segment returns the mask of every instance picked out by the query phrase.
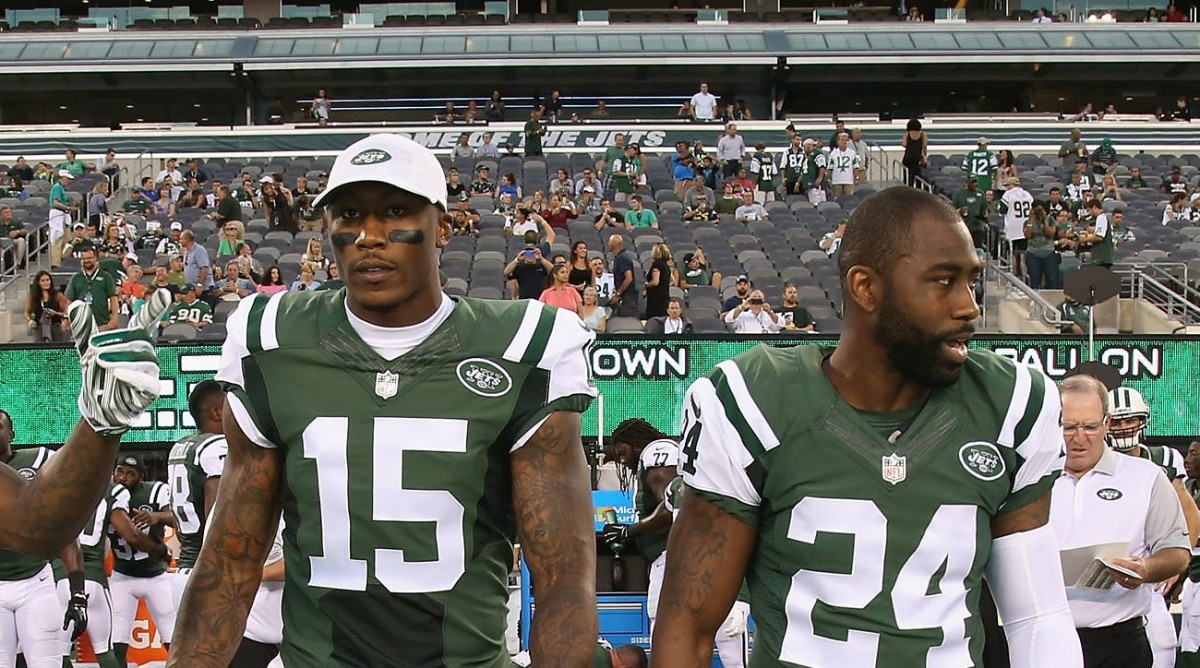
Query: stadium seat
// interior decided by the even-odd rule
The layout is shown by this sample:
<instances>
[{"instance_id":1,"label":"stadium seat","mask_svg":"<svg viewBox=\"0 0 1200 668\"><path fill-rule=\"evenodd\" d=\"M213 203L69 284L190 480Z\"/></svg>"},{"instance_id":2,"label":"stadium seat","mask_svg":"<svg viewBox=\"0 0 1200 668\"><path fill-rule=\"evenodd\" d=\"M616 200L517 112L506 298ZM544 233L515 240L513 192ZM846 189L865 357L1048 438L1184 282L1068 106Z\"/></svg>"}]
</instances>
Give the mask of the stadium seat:
<instances>
[{"instance_id":1,"label":"stadium seat","mask_svg":"<svg viewBox=\"0 0 1200 668\"><path fill-rule=\"evenodd\" d=\"M644 334L644 328L642 322L636 318L615 316L608 319L606 325L606 332L613 334Z\"/></svg>"}]
</instances>

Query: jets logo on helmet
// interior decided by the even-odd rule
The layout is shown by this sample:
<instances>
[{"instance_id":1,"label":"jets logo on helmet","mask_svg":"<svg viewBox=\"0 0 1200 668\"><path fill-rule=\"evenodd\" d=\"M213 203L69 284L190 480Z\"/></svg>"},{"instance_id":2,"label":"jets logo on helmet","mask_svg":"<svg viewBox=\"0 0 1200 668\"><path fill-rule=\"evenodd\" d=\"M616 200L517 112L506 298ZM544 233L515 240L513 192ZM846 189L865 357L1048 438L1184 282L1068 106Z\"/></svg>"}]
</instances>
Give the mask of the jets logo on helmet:
<instances>
[{"instance_id":1,"label":"jets logo on helmet","mask_svg":"<svg viewBox=\"0 0 1200 668\"><path fill-rule=\"evenodd\" d=\"M1109 392L1109 404L1111 420L1107 439L1109 447L1120 452L1128 452L1142 443L1145 430L1149 423L1150 417L1149 407L1142 395L1136 389L1120 387Z\"/></svg>"}]
</instances>

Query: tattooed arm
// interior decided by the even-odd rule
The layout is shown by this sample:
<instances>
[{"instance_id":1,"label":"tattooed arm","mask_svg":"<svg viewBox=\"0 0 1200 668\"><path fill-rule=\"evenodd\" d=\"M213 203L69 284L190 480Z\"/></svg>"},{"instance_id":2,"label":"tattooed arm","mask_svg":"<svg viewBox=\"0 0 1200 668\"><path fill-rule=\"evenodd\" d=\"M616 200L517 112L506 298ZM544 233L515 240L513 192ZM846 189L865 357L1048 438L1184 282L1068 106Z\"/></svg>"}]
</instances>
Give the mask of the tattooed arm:
<instances>
[{"instance_id":1,"label":"tattooed arm","mask_svg":"<svg viewBox=\"0 0 1200 668\"><path fill-rule=\"evenodd\" d=\"M580 437L580 414L560 411L552 413L527 443L512 454L513 501L520 540L536 591L537 613L532 620L530 653L534 664L567 668L590 667L594 656L598 628L595 589L595 538L589 476Z\"/></svg>"},{"instance_id":2,"label":"tattooed arm","mask_svg":"<svg viewBox=\"0 0 1200 668\"><path fill-rule=\"evenodd\" d=\"M711 665L714 636L735 600L756 542L757 530L720 509L688 488L681 510L672 527L667 549L665 576L652 641L655 668L694 668Z\"/></svg>"},{"instance_id":3,"label":"tattooed arm","mask_svg":"<svg viewBox=\"0 0 1200 668\"><path fill-rule=\"evenodd\" d=\"M275 536L280 515L280 488L283 472L282 452L257 446L244 434L227 403L224 410L223 421L229 448L210 527L181 604L167 668L225 668L233 657L244 631L246 619L263 573L263 566Z\"/></svg>"},{"instance_id":4,"label":"tattooed arm","mask_svg":"<svg viewBox=\"0 0 1200 668\"><path fill-rule=\"evenodd\" d=\"M0 466L0 517L36 517L37 522L9 521L0 523L0 547L42 557L53 558L69 543L76 538L87 522L93 518L97 505L110 483L119 440L118 436L100 437L84 420L80 420L66 443L41 469L33 481L25 481L14 469Z\"/></svg>"}]
</instances>

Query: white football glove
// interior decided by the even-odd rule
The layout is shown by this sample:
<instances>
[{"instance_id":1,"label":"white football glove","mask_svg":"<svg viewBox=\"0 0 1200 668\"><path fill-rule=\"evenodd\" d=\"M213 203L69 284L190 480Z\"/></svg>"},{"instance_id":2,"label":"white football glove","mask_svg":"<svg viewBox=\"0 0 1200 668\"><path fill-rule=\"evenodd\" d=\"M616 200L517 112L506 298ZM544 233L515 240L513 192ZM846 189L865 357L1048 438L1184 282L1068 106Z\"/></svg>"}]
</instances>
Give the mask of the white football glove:
<instances>
[{"instance_id":1,"label":"white football glove","mask_svg":"<svg viewBox=\"0 0 1200 668\"><path fill-rule=\"evenodd\" d=\"M749 603L742 601L735 601L723 625L725 629L725 635L728 637L735 637L746 633L748 628L748 619L750 615L750 607Z\"/></svg>"},{"instance_id":2,"label":"white football glove","mask_svg":"<svg viewBox=\"0 0 1200 668\"><path fill-rule=\"evenodd\" d=\"M68 307L68 318L80 358L82 377L78 406L81 415L97 433L103 436L119 435L127 431L148 406L159 397L160 389L158 360L150 332L172 301L169 290L155 290L143 306L131 319L128 328L103 332L99 332L89 305L81 301L73 301Z\"/></svg>"}]
</instances>

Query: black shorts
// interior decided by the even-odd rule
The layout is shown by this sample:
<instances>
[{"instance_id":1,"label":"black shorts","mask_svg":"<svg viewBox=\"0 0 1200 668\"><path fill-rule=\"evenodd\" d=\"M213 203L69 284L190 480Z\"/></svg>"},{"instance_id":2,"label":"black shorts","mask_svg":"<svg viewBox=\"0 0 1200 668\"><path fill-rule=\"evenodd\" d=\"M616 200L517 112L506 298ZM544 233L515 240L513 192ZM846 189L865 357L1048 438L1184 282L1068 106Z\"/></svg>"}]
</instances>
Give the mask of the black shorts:
<instances>
[{"instance_id":1,"label":"black shorts","mask_svg":"<svg viewBox=\"0 0 1200 668\"><path fill-rule=\"evenodd\" d=\"M1010 241L1013 252L1025 252L1027 249L1028 239L1018 239Z\"/></svg>"}]
</instances>

